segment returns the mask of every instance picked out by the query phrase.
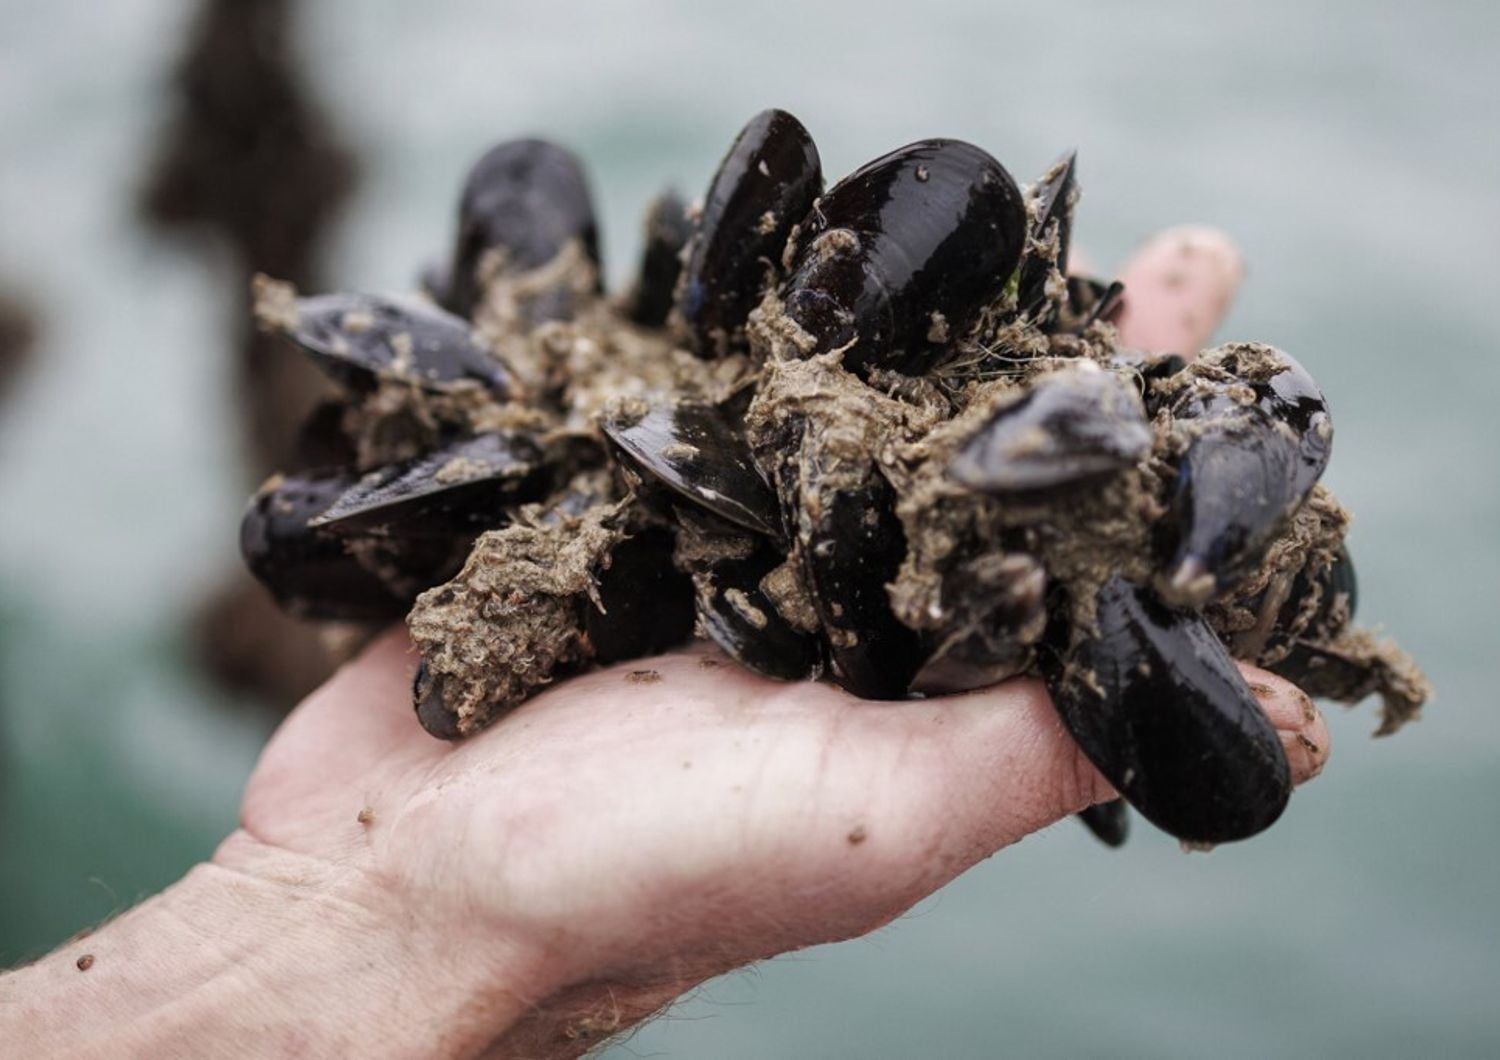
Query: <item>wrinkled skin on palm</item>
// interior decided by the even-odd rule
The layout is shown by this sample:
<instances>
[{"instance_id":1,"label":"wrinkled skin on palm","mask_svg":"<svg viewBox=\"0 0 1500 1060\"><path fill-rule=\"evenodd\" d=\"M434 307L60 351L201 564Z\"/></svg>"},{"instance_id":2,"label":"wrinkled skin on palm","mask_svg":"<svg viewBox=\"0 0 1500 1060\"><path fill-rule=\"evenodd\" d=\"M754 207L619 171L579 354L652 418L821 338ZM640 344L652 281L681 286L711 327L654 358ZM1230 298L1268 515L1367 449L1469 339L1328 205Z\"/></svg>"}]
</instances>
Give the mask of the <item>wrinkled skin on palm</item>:
<instances>
[{"instance_id":1,"label":"wrinkled skin on palm","mask_svg":"<svg viewBox=\"0 0 1500 1060\"><path fill-rule=\"evenodd\" d=\"M1119 349L1110 319L1129 293L1104 280L1064 276L1079 187L1072 153L1024 189L983 149L957 140L922 140L883 155L826 188L813 137L791 114L766 110L740 132L696 208L667 192L650 207L638 279L616 300L601 291L593 210L577 159L543 140L494 147L466 178L449 266L425 279L432 301L359 295L299 296L283 283L257 281L257 317L321 365L343 394L309 423L307 450L332 464L267 482L246 514L241 536L249 566L284 606L308 617L373 622L404 612L422 658L413 693L418 721L436 736L456 740L495 721L544 684L592 665L650 655L702 635L750 670L776 680L828 679L871 701L966 690L1029 672L1045 679L1062 720L1122 798L1081 815L1106 844L1124 842L1128 802L1161 829L1195 845L1247 838L1273 823L1290 795L1288 762L1234 660L1259 663L1333 699L1384 698L1383 732L1413 717L1428 694L1425 680L1400 650L1352 626L1355 596L1344 509L1317 483L1331 452L1332 428L1324 398L1302 364L1268 345L1234 342L1193 359Z\"/></svg>"}]
</instances>

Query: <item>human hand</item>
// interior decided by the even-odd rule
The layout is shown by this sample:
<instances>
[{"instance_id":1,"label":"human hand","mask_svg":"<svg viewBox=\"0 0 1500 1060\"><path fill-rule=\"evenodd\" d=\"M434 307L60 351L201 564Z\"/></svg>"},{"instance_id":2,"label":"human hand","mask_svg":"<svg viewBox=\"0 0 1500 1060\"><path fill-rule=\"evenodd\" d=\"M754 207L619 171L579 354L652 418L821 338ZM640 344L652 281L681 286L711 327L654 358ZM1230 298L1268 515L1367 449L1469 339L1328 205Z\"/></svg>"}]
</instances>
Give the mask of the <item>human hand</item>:
<instances>
[{"instance_id":1,"label":"human hand","mask_svg":"<svg viewBox=\"0 0 1500 1060\"><path fill-rule=\"evenodd\" d=\"M415 657L403 632L393 630L291 714L266 749L245 794L240 831L174 889L3 983L0 998L20 1026L3 1037L98 1054L213 1055L215 1050L346 1055L574 1055L653 1012L708 976L791 949L860 935L888 922L979 860L1114 793L1065 732L1038 681L1016 680L965 695L897 703L861 701L827 683L779 684L751 675L706 644L576 677L545 691L475 738L454 745L431 739L413 719L409 698ZM1191 354L1206 340L1239 283L1238 256L1219 234L1180 229L1151 241L1122 272L1129 293L1119 324L1125 344ZM1306 696L1275 676L1243 667L1282 739L1298 782L1316 774L1327 756L1328 732Z\"/></svg>"},{"instance_id":2,"label":"human hand","mask_svg":"<svg viewBox=\"0 0 1500 1060\"><path fill-rule=\"evenodd\" d=\"M454 746L431 740L412 722L409 701L412 656L404 636L389 635L302 705L269 746L246 795L243 838L226 845L219 860L234 860L245 842L355 867L435 938L503 940L502 952L527 954L525 982L497 974L529 1013L512 1031L535 1048L559 1047L617 1029L706 977L786 950L862 934L888 921L994 850L1113 794L1063 730L1037 681L1020 680L968 695L897 704L863 702L828 684L779 684L750 675L707 644L574 678L537 697L475 739ZM1222 235L1182 228L1150 242L1122 273L1129 295L1120 323L1124 344L1191 354L1198 349L1227 307L1239 278L1239 259ZM1246 668L1282 738L1299 781L1322 768L1328 732L1304 695L1273 676Z\"/></svg>"}]
</instances>

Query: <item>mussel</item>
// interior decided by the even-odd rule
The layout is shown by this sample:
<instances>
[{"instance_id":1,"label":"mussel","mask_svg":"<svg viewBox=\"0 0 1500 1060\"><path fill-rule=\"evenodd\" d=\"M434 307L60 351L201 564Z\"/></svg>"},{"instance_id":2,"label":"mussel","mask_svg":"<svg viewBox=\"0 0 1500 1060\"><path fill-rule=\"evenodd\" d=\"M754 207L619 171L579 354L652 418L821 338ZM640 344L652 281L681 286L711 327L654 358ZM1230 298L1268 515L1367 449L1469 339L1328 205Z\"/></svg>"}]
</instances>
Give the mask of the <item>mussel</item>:
<instances>
[{"instance_id":1,"label":"mussel","mask_svg":"<svg viewBox=\"0 0 1500 1060\"><path fill-rule=\"evenodd\" d=\"M1279 737L1218 637L1199 615L1166 607L1150 593L1117 576L1103 584L1092 601L1093 619L1081 625L1064 620L1054 643L1041 654L1042 671L1057 710L1080 747L1121 796L1158 827L1186 841L1210 845L1245 838L1266 828L1283 812L1291 792L1291 774Z\"/></svg>"},{"instance_id":2,"label":"mussel","mask_svg":"<svg viewBox=\"0 0 1500 1060\"><path fill-rule=\"evenodd\" d=\"M657 198L648 210L643 226L643 248L637 280L626 301L626 313L632 321L646 327L659 327L665 324L673 307L676 288L682 269L682 255L693 230L686 204L676 192L669 190Z\"/></svg>"},{"instance_id":3,"label":"mussel","mask_svg":"<svg viewBox=\"0 0 1500 1060\"><path fill-rule=\"evenodd\" d=\"M535 270L550 263L573 242L597 268L599 257L597 227L588 186L580 164L570 151L543 139L522 139L501 143L484 154L470 170L460 198L457 233L448 271L434 281L437 300L449 311L465 317L471 316L483 290L485 257L493 255L498 270L514 273ZM533 310L531 320L539 322L569 313L565 300L557 299Z\"/></svg>"},{"instance_id":4,"label":"mussel","mask_svg":"<svg viewBox=\"0 0 1500 1060\"><path fill-rule=\"evenodd\" d=\"M978 311L1007 288L1026 241L1026 213L1019 189L1009 174L989 153L963 141L935 139L916 142L872 161L837 183L823 196L799 236L799 253L782 293L786 315L814 340L809 352L843 351L843 364L854 373L885 367L916 375L932 366L972 324Z\"/></svg>"},{"instance_id":5,"label":"mussel","mask_svg":"<svg viewBox=\"0 0 1500 1060\"><path fill-rule=\"evenodd\" d=\"M1178 376L1187 375L1171 412L1186 441L1171 491L1169 515L1158 524L1157 544L1164 567L1158 586L1166 599L1180 605L1201 607L1258 563L1271 539L1309 495L1331 456L1332 428L1323 396L1306 371L1284 352L1259 344L1235 344L1211 351Z\"/></svg>"},{"instance_id":6,"label":"mussel","mask_svg":"<svg viewBox=\"0 0 1500 1060\"><path fill-rule=\"evenodd\" d=\"M469 322L415 299L341 293L294 299L288 286L263 283L258 288L261 322L277 331L302 350L331 378L354 392L367 392L386 379L440 394L465 384L483 386L503 400L514 392L514 380L506 365L473 337Z\"/></svg>"},{"instance_id":7,"label":"mussel","mask_svg":"<svg viewBox=\"0 0 1500 1060\"><path fill-rule=\"evenodd\" d=\"M770 109L757 114L742 130L717 170L706 195L697 230L690 240L676 303L695 350L704 357L722 355L738 343L746 319L781 261L782 251L793 228L805 219L822 189L822 167L814 141L800 122L785 111Z\"/></svg>"},{"instance_id":8,"label":"mussel","mask_svg":"<svg viewBox=\"0 0 1500 1060\"><path fill-rule=\"evenodd\" d=\"M1339 699L1381 694L1386 732L1414 716L1429 690L1406 655L1353 626L1354 571L1342 544L1349 516L1319 484L1332 433L1325 399L1301 364L1270 346L1234 343L1196 358L1122 348L1110 324L1126 295L1118 280L1066 275L1078 193L1076 155L1065 154L1023 193L996 158L961 140L923 139L877 158L824 190L820 156L807 130L787 112L767 109L745 125L714 174L698 211L670 192L651 205L638 277L624 298L603 298L593 206L577 159L545 140L510 140L487 152L467 177L450 264L426 283L439 305L359 294L298 298L289 286L259 280L256 312L341 384L303 431L303 471L268 482L241 525L245 560L286 609L309 616L375 623L406 615L420 658L412 692L417 719L434 736L456 740L494 722L549 682L589 666L667 651L697 632L752 672L782 681L827 677L863 699L897 699L971 690L1024 673L1043 677L1064 726L1121 797L1078 815L1109 846L1125 841L1130 807L1192 845L1242 840L1282 814L1292 786L1285 751L1234 660L1253 662Z\"/></svg>"},{"instance_id":9,"label":"mussel","mask_svg":"<svg viewBox=\"0 0 1500 1060\"><path fill-rule=\"evenodd\" d=\"M248 568L268 588L282 608L298 617L350 621L388 621L400 617L411 603L350 554L347 541L332 533L312 528L309 523L354 483L350 475L319 475L273 476L252 499L241 522L240 547Z\"/></svg>"}]
</instances>

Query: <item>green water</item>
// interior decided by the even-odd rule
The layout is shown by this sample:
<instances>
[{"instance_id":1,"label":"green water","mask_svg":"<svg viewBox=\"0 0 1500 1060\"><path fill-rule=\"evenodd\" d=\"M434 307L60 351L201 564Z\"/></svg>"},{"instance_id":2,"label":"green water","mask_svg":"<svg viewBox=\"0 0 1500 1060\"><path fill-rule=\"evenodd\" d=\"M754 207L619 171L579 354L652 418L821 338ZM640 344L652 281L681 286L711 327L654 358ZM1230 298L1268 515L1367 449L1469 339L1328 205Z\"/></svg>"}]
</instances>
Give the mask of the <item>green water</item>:
<instances>
[{"instance_id":1,"label":"green water","mask_svg":"<svg viewBox=\"0 0 1500 1060\"><path fill-rule=\"evenodd\" d=\"M1222 334L1276 342L1307 363L1331 396L1339 436L1329 482L1355 511L1362 618L1382 623L1426 664L1440 695L1425 720L1393 741L1370 742L1371 711L1334 715L1335 760L1270 833L1248 845L1190 857L1143 828L1122 853L1108 853L1066 823L981 866L872 939L796 955L717 982L608 1055L621 1057L1493 1055L1500 1051L1500 725L1493 602L1500 587L1500 368L1493 314L1500 240L1500 8L1488 3L958 5L643 3L512 5L322 1L305 6L317 84L365 155L368 177L337 242L332 271L349 287L401 287L445 238L457 175L489 139L542 130L577 147L593 169L612 276L628 274L641 206L665 180L698 190L743 119L766 104L791 108L811 127L833 174L919 135L958 135L987 145L1024 179L1068 146L1079 146L1085 194L1075 236L1107 267L1152 228L1179 221L1216 221L1245 245L1251 277ZM38 364L0 414L0 964L23 958L174 878L232 825L237 794L266 728L203 685L183 663L187 608L231 562L241 489L235 478L223 329L232 301L218 269L136 230L127 208L159 110L160 65L175 46L184 11L166 0L42 4L0 0L0 275L30 285L49 316Z\"/></svg>"}]
</instances>

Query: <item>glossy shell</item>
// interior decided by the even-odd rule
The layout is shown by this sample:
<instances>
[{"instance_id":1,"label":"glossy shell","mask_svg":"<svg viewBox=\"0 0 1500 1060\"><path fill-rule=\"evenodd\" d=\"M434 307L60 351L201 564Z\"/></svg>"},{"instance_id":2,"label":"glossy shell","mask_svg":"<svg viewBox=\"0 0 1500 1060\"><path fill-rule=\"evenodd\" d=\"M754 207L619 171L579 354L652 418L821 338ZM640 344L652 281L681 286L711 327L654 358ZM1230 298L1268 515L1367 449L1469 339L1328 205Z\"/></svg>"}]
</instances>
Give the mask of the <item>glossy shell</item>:
<instances>
[{"instance_id":1,"label":"glossy shell","mask_svg":"<svg viewBox=\"0 0 1500 1060\"><path fill-rule=\"evenodd\" d=\"M704 633L740 664L762 676L780 680L801 680L818 674L823 656L817 637L788 623L764 588L765 580L785 561L778 550L761 543L742 558L723 558L694 576L698 622Z\"/></svg>"},{"instance_id":2,"label":"glossy shell","mask_svg":"<svg viewBox=\"0 0 1500 1060\"><path fill-rule=\"evenodd\" d=\"M388 621L402 616L411 600L396 593L348 552L347 543L338 536L311 528L308 524L354 482L350 475L281 475L268 482L251 500L240 525L240 548L248 568L271 592L281 607L299 617L349 621Z\"/></svg>"},{"instance_id":3,"label":"glossy shell","mask_svg":"<svg viewBox=\"0 0 1500 1060\"><path fill-rule=\"evenodd\" d=\"M987 493L1005 494L1058 488L1088 483L1136 464L1150 452L1153 439L1138 392L1120 375L1100 370L1091 362L1041 376L1016 400L1001 407L959 452L950 467L955 480Z\"/></svg>"},{"instance_id":4,"label":"glossy shell","mask_svg":"<svg viewBox=\"0 0 1500 1060\"><path fill-rule=\"evenodd\" d=\"M1270 539L1305 500L1325 468L1331 454L1332 426L1322 394L1305 370L1287 355L1264 345L1225 346L1200 359L1189 372L1202 374L1221 368L1233 374L1226 378L1198 374L1173 406L1173 415L1190 440L1178 465L1167 517L1159 523L1158 546L1165 565L1159 588L1168 599L1181 605L1201 606L1259 562Z\"/></svg>"},{"instance_id":5,"label":"glossy shell","mask_svg":"<svg viewBox=\"0 0 1500 1060\"><path fill-rule=\"evenodd\" d=\"M1031 222L1027 250L1020 268L1017 290L1018 303L1023 310L1036 313L1046 299L1046 282L1053 272L1066 276L1071 238L1073 210L1076 198L1076 152L1070 151L1058 159L1039 180L1030 197Z\"/></svg>"},{"instance_id":6,"label":"glossy shell","mask_svg":"<svg viewBox=\"0 0 1500 1060\"><path fill-rule=\"evenodd\" d=\"M759 301L776 268L791 229L805 218L822 189L822 171L817 149L805 127L788 113L774 109L761 112L744 127L721 163L709 187L696 234L692 238L677 297L678 308L696 351L703 356L721 355L736 345L747 315Z\"/></svg>"},{"instance_id":7,"label":"glossy shell","mask_svg":"<svg viewBox=\"0 0 1500 1060\"><path fill-rule=\"evenodd\" d=\"M696 608L692 580L673 566L674 535L664 528L650 527L614 546L606 568L597 573L595 596L581 603L584 613L584 625L595 659L604 664L657 654L691 639Z\"/></svg>"},{"instance_id":8,"label":"glossy shell","mask_svg":"<svg viewBox=\"0 0 1500 1060\"><path fill-rule=\"evenodd\" d=\"M894 494L873 469L862 484L826 489L804 481L797 518L801 557L838 683L858 696L874 699L904 698L928 654L919 635L894 616L886 587L895 578L906 550L901 525L893 510ZM817 454L811 452L805 466L816 466Z\"/></svg>"},{"instance_id":9,"label":"glossy shell","mask_svg":"<svg viewBox=\"0 0 1500 1060\"><path fill-rule=\"evenodd\" d=\"M597 227L588 186L580 163L570 151L543 139L522 139L502 143L484 154L470 170L460 198L457 234L450 267L446 274L447 289L438 292L441 303L452 312L470 317L481 294L479 271L486 253L499 253L506 271L528 271L548 264L571 241L577 241L591 261L599 262Z\"/></svg>"},{"instance_id":10,"label":"glossy shell","mask_svg":"<svg viewBox=\"0 0 1500 1060\"><path fill-rule=\"evenodd\" d=\"M1247 838L1270 826L1284 809L1291 792L1291 774L1279 737L1217 636L1197 613L1170 610L1145 591L1115 576L1099 590L1093 626L1070 633L1067 646L1043 653L1043 673L1058 712L1086 755L1124 798L1156 826L1186 841L1212 844Z\"/></svg>"},{"instance_id":11,"label":"glossy shell","mask_svg":"<svg viewBox=\"0 0 1500 1060\"><path fill-rule=\"evenodd\" d=\"M544 488L543 452L537 444L525 435L502 431L462 440L414 459L368 473L341 493L310 525L335 532L402 538L471 536L506 522L509 509L521 501L539 499Z\"/></svg>"},{"instance_id":12,"label":"glossy shell","mask_svg":"<svg viewBox=\"0 0 1500 1060\"><path fill-rule=\"evenodd\" d=\"M683 268L682 255L693 231L693 225L687 214L687 205L675 191L667 191L655 200L648 211L643 226L643 250L637 280L627 300L626 311L631 320L645 327L659 327L665 324L673 306L676 287Z\"/></svg>"},{"instance_id":13,"label":"glossy shell","mask_svg":"<svg viewBox=\"0 0 1500 1060\"><path fill-rule=\"evenodd\" d=\"M1129 811L1124 799L1115 799L1091 806L1080 812L1077 817L1099 841L1112 848L1122 847L1128 838L1129 830Z\"/></svg>"},{"instance_id":14,"label":"glossy shell","mask_svg":"<svg viewBox=\"0 0 1500 1060\"><path fill-rule=\"evenodd\" d=\"M480 384L504 398L514 390L513 378L505 365L473 338L468 321L417 300L358 294L329 294L296 299L294 319L281 322L280 333L300 348L329 376L352 391L368 391L384 378L441 394L461 384Z\"/></svg>"},{"instance_id":15,"label":"glossy shell","mask_svg":"<svg viewBox=\"0 0 1500 1060\"><path fill-rule=\"evenodd\" d=\"M720 410L706 404L665 399L641 408L633 406L601 423L603 431L633 466L712 512L740 526L773 537L783 536L776 496L758 470L744 437L733 420Z\"/></svg>"},{"instance_id":16,"label":"glossy shell","mask_svg":"<svg viewBox=\"0 0 1500 1060\"><path fill-rule=\"evenodd\" d=\"M937 360L948 341L968 330L981 306L1003 293L1018 263L1026 239L1026 214L1018 187L1003 167L985 151L958 140L922 140L872 161L835 185L822 197L799 239L799 255L783 292L786 314L814 339L816 353L844 349L843 362L852 371L891 367L909 373L921 372Z\"/></svg>"}]
</instances>

